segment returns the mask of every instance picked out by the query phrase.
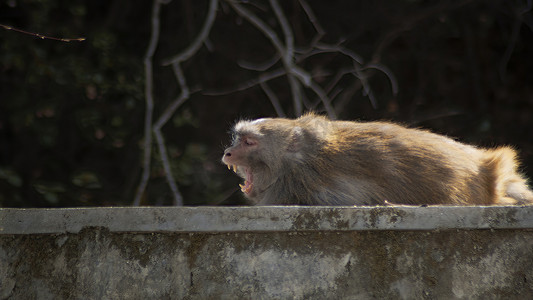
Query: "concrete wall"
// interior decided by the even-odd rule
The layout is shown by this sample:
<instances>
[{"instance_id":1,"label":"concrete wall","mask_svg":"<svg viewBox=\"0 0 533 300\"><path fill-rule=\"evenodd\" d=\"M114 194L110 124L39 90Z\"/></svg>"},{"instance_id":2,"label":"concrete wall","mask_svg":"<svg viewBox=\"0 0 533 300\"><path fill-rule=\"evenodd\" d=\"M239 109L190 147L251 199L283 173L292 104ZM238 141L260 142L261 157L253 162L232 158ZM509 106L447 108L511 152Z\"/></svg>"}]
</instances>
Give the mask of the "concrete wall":
<instances>
[{"instance_id":1,"label":"concrete wall","mask_svg":"<svg viewBox=\"0 0 533 300\"><path fill-rule=\"evenodd\" d=\"M329 207L275 207L121 208L61 209L0 209L0 299L327 299L533 299L533 206L527 207L383 207L367 208Z\"/></svg>"}]
</instances>

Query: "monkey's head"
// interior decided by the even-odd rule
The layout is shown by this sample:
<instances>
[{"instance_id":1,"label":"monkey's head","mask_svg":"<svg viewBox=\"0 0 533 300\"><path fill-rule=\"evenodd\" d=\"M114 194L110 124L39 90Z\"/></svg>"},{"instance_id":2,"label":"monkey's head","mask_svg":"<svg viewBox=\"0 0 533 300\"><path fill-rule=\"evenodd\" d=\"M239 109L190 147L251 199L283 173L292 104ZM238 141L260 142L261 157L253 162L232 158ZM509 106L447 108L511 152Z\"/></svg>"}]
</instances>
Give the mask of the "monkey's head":
<instances>
[{"instance_id":1,"label":"monkey's head","mask_svg":"<svg viewBox=\"0 0 533 300\"><path fill-rule=\"evenodd\" d=\"M249 198L253 199L259 197L281 177L303 159L310 135L307 131L297 120L264 118L252 121L240 121L232 129L233 138L232 145L225 150L222 162L244 179L244 184L240 185L242 192Z\"/></svg>"}]
</instances>

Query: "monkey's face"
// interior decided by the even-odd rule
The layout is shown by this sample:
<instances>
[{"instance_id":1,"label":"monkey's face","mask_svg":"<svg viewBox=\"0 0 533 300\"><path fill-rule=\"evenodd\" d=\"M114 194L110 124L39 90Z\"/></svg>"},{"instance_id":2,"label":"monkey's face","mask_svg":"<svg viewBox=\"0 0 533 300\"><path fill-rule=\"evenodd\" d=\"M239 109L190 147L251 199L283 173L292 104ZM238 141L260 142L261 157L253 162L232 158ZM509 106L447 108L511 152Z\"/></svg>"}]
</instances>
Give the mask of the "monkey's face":
<instances>
[{"instance_id":1,"label":"monkey's face","mask_svg":"<svg viewBox=\"0 0 533 300\"><path fill-rule=\"evenodd\" d=\"M231 169L245 179L244 184L240 184L241 190L244 194L251 197L254 190L254 178L252 170L252 159L253 153L257 152L259 145L258 139L248 136L239 136L234 137L233 145L225 150L222 162L226 164L229 170Z\"/></svg>"},{"instance_id":2,"label":"monkey's face","mask_svg":"<svg viewBox=\"0 0 533 300\"><path fill-rule=\"evenodd\" d=\"M279 167L280 162L279 141L275 139L269 130L265 129L273 119L261 119L253 121L242 121L236 124L233 130L233 140L232 145L225 150L222 160L223 163L244 179L244 183L240 185L242 192L249 198L257 198L269 187L276 178L273 174Z\"/></svg>"}]
</instances>

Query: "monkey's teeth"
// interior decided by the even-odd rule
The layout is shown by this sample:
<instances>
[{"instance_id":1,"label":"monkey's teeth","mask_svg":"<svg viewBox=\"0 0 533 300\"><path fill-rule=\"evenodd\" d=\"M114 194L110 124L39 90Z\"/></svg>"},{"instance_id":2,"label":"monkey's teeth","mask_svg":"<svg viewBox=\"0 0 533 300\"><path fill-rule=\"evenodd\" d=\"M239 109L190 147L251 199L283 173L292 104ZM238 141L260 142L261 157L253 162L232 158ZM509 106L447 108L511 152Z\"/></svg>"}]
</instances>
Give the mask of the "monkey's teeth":
<instances>
[{"instance_id":1,"label":"monkey's teeth","mask_svg":"<svg viewBox=\"0 0 533 300\"><path fill-rule=\"evenodd\" d=\"M245 182L244 184L239 184L240 187L242 192L246 194L249 194L252 188L252 184L250 182L246 181Z\"/></svg>"},{"instance_id":2,"label":"monkey's teeth","mask_svg":"<svg viewBox=\"0 0 533 300\"><path fill-rule=\"evenodd\" d=\"M237 165L229 165L228 163L227 167L229 170L233 170L233 172L237 173Z\"/></svg>"}]
</instances>

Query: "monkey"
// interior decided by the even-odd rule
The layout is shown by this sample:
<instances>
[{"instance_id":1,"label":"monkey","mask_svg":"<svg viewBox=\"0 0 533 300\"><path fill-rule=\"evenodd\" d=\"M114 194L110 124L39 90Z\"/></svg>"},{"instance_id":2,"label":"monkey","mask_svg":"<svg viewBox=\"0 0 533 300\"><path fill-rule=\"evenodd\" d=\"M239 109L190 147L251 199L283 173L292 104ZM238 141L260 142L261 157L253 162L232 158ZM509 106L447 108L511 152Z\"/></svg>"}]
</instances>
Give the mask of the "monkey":
<instances>
[{"instance_id":1,"label":"monkey","mask_svg":"<svg viewBox=\"0 0 533 300\"><path fill-rule=\"evenodd\" d=\"M506 146L489 149L478 148L426 130L410 128L392 122L369 122L335 121L313 113L308 113L296 119L276 118L264 118L250 121L244 120L237 122L232 129L233 138L231 146L224 150L222 162L245 180L240 186L242 193L256 205L331 205L356 206L379 205L524 205L533 204L533 193L528 187L525 178L517 172L518 165L515 150Z\"/></svg>"}]
</instances>

